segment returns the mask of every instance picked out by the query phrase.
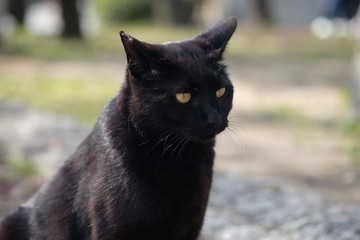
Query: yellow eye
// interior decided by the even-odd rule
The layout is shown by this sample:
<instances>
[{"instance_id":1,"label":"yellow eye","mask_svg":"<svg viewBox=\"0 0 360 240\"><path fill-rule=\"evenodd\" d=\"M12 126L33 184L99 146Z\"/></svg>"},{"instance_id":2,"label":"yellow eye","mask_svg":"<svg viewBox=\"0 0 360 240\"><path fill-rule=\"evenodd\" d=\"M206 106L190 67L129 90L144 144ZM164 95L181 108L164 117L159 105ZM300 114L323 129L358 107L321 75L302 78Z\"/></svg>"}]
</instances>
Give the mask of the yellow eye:
<instances>
[{"instance_id":1,"label":"yellow eye","mask_svg":"<svg viewBox=\"0 0 360 240\"><path fill-rule=\"evenodd\" d=\"M225 87L221 88L220 89L216 91L216 97L220 98L221 97L225 95L226 89Z\"/></svg>"},{"instance_id":2,"label":"yellow eye","mask_svg":"<svg viewBox=\"0 0 360 240\"><path fill-rule=\"evenodd\" d=\"M184 104L189 102L191 98L191 94L189 93L177 93L176 96L177 101Z\"/></svg>"}]
</instances>

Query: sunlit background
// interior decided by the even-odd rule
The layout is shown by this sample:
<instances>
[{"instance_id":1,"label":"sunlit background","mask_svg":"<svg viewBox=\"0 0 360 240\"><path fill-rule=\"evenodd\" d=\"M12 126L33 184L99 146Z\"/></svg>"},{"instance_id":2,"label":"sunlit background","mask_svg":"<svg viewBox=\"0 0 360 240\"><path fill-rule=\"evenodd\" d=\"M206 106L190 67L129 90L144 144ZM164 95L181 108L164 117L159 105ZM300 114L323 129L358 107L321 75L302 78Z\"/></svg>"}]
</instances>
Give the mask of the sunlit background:
<instances>
[{"instance_id":1,"label":"sunlit background","mask_svg":"<svg viewBox=\"0 0 360 240\"><path fill-rule=\"evenodd\" d=\"M217 148L216 171L226 175L246 177L287 184L317 192L333 201L358 205L360 201L360 58L359 52L360 21L357 15L358 1L347 1L346 7L338 4L343 1L322 0L122 0L0 0L0 214L22 202L36 190L55 170L90 130L103 106L119 89L124 77L125 63L124 52L118 35L121 30L143 41L157 43L191 38L224 17L233 15L238 18L238 28L230 42L224 59L235 88L235 98L229 129L218 137Z\"/></svg>"}]
</instances>

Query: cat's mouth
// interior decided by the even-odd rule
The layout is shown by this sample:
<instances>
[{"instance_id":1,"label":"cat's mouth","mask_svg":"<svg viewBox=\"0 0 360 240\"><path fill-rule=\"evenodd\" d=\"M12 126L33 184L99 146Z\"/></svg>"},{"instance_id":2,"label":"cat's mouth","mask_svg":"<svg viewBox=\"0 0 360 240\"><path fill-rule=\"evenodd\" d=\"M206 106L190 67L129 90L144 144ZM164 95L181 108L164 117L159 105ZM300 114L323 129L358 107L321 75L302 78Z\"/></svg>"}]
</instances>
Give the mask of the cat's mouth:
<instances>
[{"instance_id":1,"label":"cat's mouth","mask_svg":"<svg viewBox=\"0 0 360 240\"><path fill-rule=\"evenodd\" d=\"M206 142L214 139L216 136L218 134L225 130L226 126L225 126L214 129L206 129L198 131L192 131L187 133L191 140L195 141Z\"/></svg>"},{"instance_id":2,"label":"cat's mouth","mask_svg":"<svg viewBox=\"0 0 360 240\"><path fill-rule=\"evenodd\" d=\"M196 136L197 140L202 141L206 141L213 140L216 136L218 134L213 133L215 134L208 134L200 135Z\"/></svg>"}]
</instances>

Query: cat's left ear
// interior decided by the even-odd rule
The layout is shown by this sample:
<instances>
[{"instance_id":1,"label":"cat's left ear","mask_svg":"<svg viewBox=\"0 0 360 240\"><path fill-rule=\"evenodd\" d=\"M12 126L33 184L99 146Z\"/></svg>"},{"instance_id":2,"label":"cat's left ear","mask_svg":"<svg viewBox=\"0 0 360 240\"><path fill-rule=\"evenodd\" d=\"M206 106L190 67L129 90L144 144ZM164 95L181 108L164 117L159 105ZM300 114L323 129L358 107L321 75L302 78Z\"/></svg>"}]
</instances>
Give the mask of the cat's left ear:
<instances>
[{"instance_id":1,"label":"cat's left ear","mask_svg":"<svg viewBox=\"0 0 360 240\"><path fill-rule=\"evenodd\" d=\"M120 37L122 41L126 54L129 69L131 73L134 77L139 78L144 74L151 74L154 70L154 63L161 58L161 52L158 46L140 41L133 37L121 31L120 33Z\"/></svg>"},{"instance_id":2,"label":"cat's left ear","mask_svg":"<svg viewBox=\"0 0 360 240\"><path fill-rule=\"evenodd\" d=\"M237 26L237 21L236 17L231 16L231 17L226 18L221 21L217 24L209 29L205 32L195 37L194 41L205 51L208 56L216 61L222 60L221 59L228 42L232 36Z\"/></svg>"}]
</instances>

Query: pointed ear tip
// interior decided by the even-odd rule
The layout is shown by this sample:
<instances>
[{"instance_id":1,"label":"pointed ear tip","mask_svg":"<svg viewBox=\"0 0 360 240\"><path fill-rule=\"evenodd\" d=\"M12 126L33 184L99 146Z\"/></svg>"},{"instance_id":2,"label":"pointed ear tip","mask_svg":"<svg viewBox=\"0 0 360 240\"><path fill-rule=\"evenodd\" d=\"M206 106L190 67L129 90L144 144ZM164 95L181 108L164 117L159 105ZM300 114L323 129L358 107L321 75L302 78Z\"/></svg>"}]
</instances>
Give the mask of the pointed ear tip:
<instances>
[{"instance_id":1,"label":"pointed ear tip","mask_svg":"<svg viewBox=\"0 0 360 240\"><path fill-rule=\"evenodd\" d=\"M121 30L119 33L120 37L123 38L130 38L130 36L125 33L125 32Z\"/></svg>"},{"instance_id":2,"label":"pointed ear tip","mask_svg":"<svg viewBox=\"0 0 360 240\"><path fill-rule=\"evenodd\" d=\"M119 33L119 35L121 39L122 40L123 40L127 37L124 31L121 30Z\"/></svg>"},{"instance_id":3,"label":"pointed ear tip","mask_svg":"<svg viewBox=\"0 0 360 240\"><path fill-rule=\"evenodd\" d=\"M234 16L229 16L226 20L228 26L230 26L235 29L237 26L237 18Z\"/></svg>"},{"instance_id":4,"label":"pointed ear tip","mask_svg":"<svg viewBox=\"0 0 360 240\"><path fill-rule=\"evenodd\" d=\"M229 22L230 21L232 22L230 23L237 24L237 18L234 16L230 16L229 18Z\"/></svg>"},{"instance_id":5,"label":"pointed ear tip","mask_svg":"<svg viewBox=\"0 0 360 240\"><path fill-rule=\"evenodd\" d=\"M133 37L127 34L123 31L120 31L119 33L121 40L124 44L130 42L131 42L135 39Z\"/></svg>"},{"instance_id":6,"label":"pointed ear tip","mask_svg":"<svg viewBox=\"0 0 360 240\"><path fill-rule=\"evenodd\" d=\"M228 21L232 22L237 23L237 17L233 16L229 16L228 19Z\"/></svg>"}]
</instances>

